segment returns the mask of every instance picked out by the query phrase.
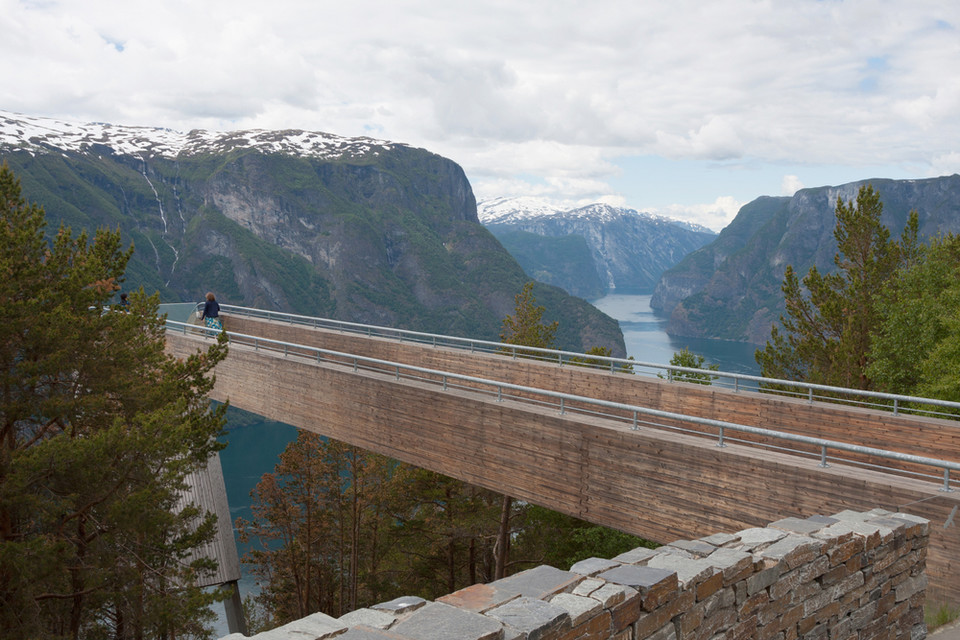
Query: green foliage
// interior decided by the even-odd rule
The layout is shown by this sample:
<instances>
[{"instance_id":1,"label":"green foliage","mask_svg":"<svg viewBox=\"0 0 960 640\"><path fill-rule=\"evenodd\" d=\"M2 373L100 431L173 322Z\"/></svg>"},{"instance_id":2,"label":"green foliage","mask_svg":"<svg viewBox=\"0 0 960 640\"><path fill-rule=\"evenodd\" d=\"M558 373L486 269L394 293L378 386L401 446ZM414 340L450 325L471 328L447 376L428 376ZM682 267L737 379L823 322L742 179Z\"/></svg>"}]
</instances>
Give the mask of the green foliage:
<instances>
[{"instance_id":1,"label":"green foliage","mask_svg":"<svg viewBox=\"0 0 960 640\"><path fill-rule=\"evenodd\" d=\"M536 299L533 294L533 281L525 284L520 293L516 295L514 314L506 316L503 321L503 326L500 336L501 342L506 344L527 346L545 349L553 348L555 336L559 325L557 321L546 325L542 320L545 307L536 305ZM543 357L535 351L525 351L516 351L529 357Z\"/></svg>"},{"instance_id":2,"label":"green foliage","mask_svg":"<svg viewBox=\"0 0 960 640\"><path fill-rule=\"evenodd\" d=\"M684 347L680 352L675 352L670 361L670 364L676 367L680 367L710 371L715 371L719 370L719 365L713 364L705 367L705 358L701 355L692 353L688 347ZM704 385L711 385L713 380L719 377L706 373L683 371L672 371L669 376L672 380L688 382ZM657 377L664 378L660 373Z\"/></svg>"},{"instance_id":3,"label":"green foliage","mask_svg":"<svg viewBox=\"0 0 960 640\"><path fill-rule=\"evenodd\" d=\"M584 353L588 356L600 356L595 358L576 356L566 361L573 365L601 369L611 369L610 363L600 358L611 358L611 350L607 347L592 347ZM633 365L629 364L620 363L613 365L613 372L633 374ZM631 355L628 359L632 360L634 359Z\"/></svg>"},{"instance_id":4,"label":"green foliage","mask_svg":"<svg viewBox=\"0 0 960 640\"><path fill-rule=\"evenodd\" d=\"M837 199L835 236L839 251L833 260L839 271L824 275L813 266L801 283L792 267L787 267L782 288L785 299L787 316L781 316L782 331L774 325L767 345L755 354L764 377L800 380L835 386L869 389L874 385L868 374L872 332L879 326L878 298L883 287L916 252L917 216L914 211L900 241L891 241L889 230L879 222L883 207L878 192L867 186L860 189L856 204Z\"/></svg>"},{"instance_id":5,"label":"green foliage","mask_svg":"<svg viewBox=\"0 0 960 640\"><path fill-rule=\"evenodd\" d=\"M960 368L960 236L949 235L935 238L918 252L916 258L883 288L878 307L881 320L873 339L868 373L882 390L894 393L924 396L956 401L960 400L960 378L956 373Z\"/></svg>"},{"instance_id":6,"label":"green foliage","mask_svg":"<svg viewBox=\"0 0 960 640\"><path fill-rule=\"evenodd\" d=\"M514 556L526 559L522 568L543 564L565 569L582 560L593 557L600 558L612 558L622 553L638 547L656 548L658 544L612 529L594 524L535 505L526 505L513 547Z\"/></svg>"},{"instance_id":7,"label":"green foliage","mask_svg":"<svg viewBox=\"0 0 960 640\"><path fill-rule=\"evenodd\" d=\"M954 605L947 603L940 603L926 602L924 609L924 619L928 632L950 623L960 618L960 606Z\"/></svg>"},{"instance_id":8,"label":"green foliage","mask_svg":"<svg viewBox=\"0 0 960 640\"><path fill-rule=\"evenodd\" d=\"M133 249L122 250L119 232L99 230L92 240L63 226L49 244L45 237L45 211L22 200L19 182L5 164L0 167L0 603L0 636L4 638L208 637L209 605L217 596L196 586L213 567L208 559L192 560L189 554L211 539L215 529L215 517L179 503L186 475L202 467L219 446L214 439L222 427L222 412L210 412L205 397L213 383L206 375L226 354L225 336L207 351L178 362L164 354L164 323L157 315L158 298L137 290L130 297L130 309L107 308L121 282Z\"/></svg>"}]
</instances>

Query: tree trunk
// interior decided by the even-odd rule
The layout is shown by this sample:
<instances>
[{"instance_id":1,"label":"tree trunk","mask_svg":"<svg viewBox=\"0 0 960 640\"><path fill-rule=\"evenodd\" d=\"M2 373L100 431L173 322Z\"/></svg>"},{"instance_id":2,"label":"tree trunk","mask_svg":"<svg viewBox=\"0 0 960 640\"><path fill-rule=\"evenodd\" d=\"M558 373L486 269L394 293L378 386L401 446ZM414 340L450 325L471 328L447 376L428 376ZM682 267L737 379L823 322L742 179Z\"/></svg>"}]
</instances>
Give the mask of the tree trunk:
<instances>
[{"instance_id":1,"label":"tree trunk","mask_svg":"<svg viewBox=\"0 0 960 640\"><path fill-rule=\"evenodd\" d=\"M496 545L496 559L494 579L501 579L505 577L506 566L509 556L509 527L512 498L504 494L502 502L500 522Z\"/></svg>"}]
</instances>

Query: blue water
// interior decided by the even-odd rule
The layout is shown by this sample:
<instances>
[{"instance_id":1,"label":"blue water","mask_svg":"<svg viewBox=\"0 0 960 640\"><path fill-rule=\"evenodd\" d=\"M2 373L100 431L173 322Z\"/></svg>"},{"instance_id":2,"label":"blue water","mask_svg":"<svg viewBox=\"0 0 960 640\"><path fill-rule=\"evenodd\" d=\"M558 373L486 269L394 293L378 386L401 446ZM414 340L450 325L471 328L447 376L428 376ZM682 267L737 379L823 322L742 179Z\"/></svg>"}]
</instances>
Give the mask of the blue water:
<instances>
[{"instance_id":1,"label":"blue water","mask_svg":"<svg viewBox=\"0 0 960 640\"><path fill-rule=\"evenodd\" d=\"M597 308L619 321L624 337L627 355L639 361L668 364L675 353L687 348L695 354L703 356L707 365L717 364L723 372L759 375L760 369L753 358L757 345L719 340L691 338L673 338L666 333L667 318L656 314L650 307L650 295L612 294L591 302Z\"/></svg>"}]
</instances>

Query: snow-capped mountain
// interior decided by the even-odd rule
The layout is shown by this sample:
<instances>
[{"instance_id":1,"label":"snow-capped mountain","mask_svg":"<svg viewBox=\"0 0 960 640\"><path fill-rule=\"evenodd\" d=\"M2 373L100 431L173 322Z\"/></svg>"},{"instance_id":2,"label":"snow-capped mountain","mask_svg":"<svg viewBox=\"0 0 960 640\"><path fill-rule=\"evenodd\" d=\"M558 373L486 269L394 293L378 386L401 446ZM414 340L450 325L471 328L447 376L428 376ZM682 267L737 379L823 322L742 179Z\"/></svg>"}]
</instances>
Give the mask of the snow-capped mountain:
<instances>
[{"instance_id":1,"label":"snow-capped mountain","mask_svg":"<svg viewBox=\"0 0 960 640\"><path fill-rule=\"evenodd\" d=\"M123 241L136 247L121 287L159 292L163 301L196 300L212 290L222 302L368 323L495 339L526 277L518 263L477 222L474 194L461 166L424 149L384 141L301 131L176 132L168 129L71 122L0 112L0 163L6 163L21 182L23 199L45 208L48 232L55 233L61 224L74 230L120 229ZM583 301L541 286L548 314L566 319L557 337L566 350L581 351L596 345L609 347L616 356L626 353L617 323Z\"/></svg>"},{"instance_id":2,"label":"snow-capped mountain","mask_svg":"<svg viewBox=\"0 0 960 640\"><path fill-rule=\"evenodd\" d=\"M688 254L714 239L716 234L707 228L648 213L601 203L565 210L535 198L518 197L487 200L478 204L478 218L504 245L532 277L563 288L575 295L592 299L612 291L631 292L650 292L661 274Z\"/></svg>"},{"instance_id":3,"label":"snow-capped mountain","mask_svg":"<svg viewBox=\"0 0 960 640\"><path fill-rule=\"evenodd\" d=\"M599 222L611 222L623 216L636 216L653 222L673 224L695 232L714 233L713 231L701 225L629 208L613 206L605 203L594 203L571 209L562 208L540 199L526 196L502 197L478 202L478 216L482 224L517 224L526 223L539 218L558 217L568 219L587 219Z\"/></svg>"},{"instance_id":4,"label":"snow-capped mountain","mask_svg":"<svg viewBox=\"0 0 960 640\"><path fill-rule=\"evenodd\" d=\"M255 149L264 153L276 153L324 159L339 159L347 157L359 157L404 145L368 138L348 138L326 133L295 130L255 130L222 132L195 130L185 133L169 129L116 125L101 123L75 123L42 117L28 116L0 110L0 149L22 149L38 153L60 151L96 154L107 148L120 155L174 158L205 153L224 153L238 149Z\"/></svg>"}]
</instances>

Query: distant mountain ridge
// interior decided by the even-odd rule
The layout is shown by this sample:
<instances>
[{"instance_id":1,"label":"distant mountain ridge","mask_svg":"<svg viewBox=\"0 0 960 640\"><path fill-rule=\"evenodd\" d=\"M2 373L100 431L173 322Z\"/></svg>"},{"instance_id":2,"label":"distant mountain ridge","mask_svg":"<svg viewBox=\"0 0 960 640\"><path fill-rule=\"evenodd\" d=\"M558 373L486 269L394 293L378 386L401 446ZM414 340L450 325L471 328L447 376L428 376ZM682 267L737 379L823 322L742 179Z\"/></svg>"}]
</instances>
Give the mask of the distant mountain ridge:
<instances>
[{"instance_id":1,"label":"distant mountain ridge","mask_svg":"<svg viewBox=\"0 0 960 640\"><path fill-rule=\"evenodd\" d=\"M869 184L879 193L884 206L881 222L890 229L893 238L901 234L911 210L918 210L921 237L926 239L940 233L960 233L960 175L918 180L869 179L840 185L803 189L791 197L761 197L747 204L713 242L686 256L679 264L665 272L656 286L650 305L656 310L670 314L668 333L679 336L716 338L764 344L770 336L770 329L784 311L783 297L780 288L786 266L791 264L802 278L813 265L823 273L835 271L834 257L838 248L833 235L836 224L835 210L838 197L846 203L855 200L860 187Z\"/></svg>"},{"instance_id":2,"label":"distant mountain ridge","mask_svg":"<svg viewBox=\"0 0 960 640\"><path fill-rule=\"evenodd\" d=\"M0 111L0 162L7 162L21 180L25 199L45 207L51 234L61 222L75 229L117 228L138 248L127 270L126 289L140 285L169 301L199 300L208 289L225 302L368 323L497 340L503 318L514 310L514 298L528 278L518 264L478 221L473 191L461 167L426 150L390 142L301 131L178 132L162 129L93 123L79 124ZM623 339L616 321L557 288L540 284L534 291L548 321L559 320L558 344L573 351L604 345L623 356Z\"/></svg>"},{"instance_id":3,"label":"distant mountain ridge","mask_svg":"<svg viewBox=\"0 0 960 640\"><path fill-rule=\"evenodd\" d=\"M494 234L530 275L540 281L558 286L577 296L594 299L614 291L625 293L650 293L663 271L679 262L685 255L711 241L717 235L705 227L620 207L599 203L566 210L532 197L495 198L478 203L478 218Z\"/></svg>"}]
</instances>

